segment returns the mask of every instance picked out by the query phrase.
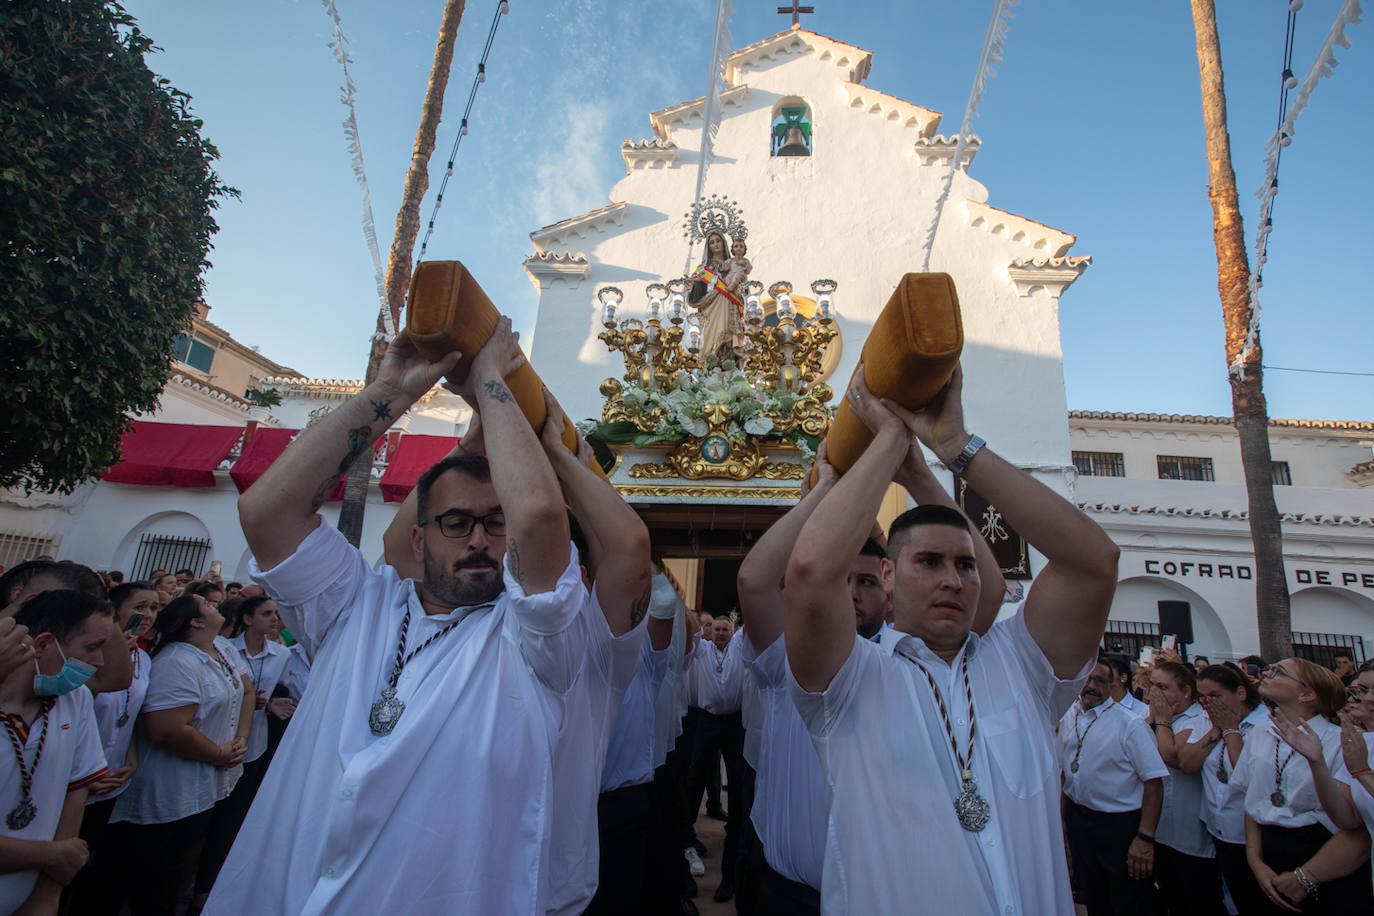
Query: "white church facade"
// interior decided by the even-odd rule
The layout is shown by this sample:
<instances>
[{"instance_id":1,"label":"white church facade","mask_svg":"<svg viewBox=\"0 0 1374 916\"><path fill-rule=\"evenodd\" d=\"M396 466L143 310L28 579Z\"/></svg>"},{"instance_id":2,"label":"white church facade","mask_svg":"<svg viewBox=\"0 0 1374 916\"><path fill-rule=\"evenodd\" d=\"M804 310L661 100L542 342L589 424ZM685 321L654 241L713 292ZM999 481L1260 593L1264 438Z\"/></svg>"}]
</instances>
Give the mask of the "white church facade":
<instances>
[{"instance_id":1,"label":"white church facade","mask_svg":"<svg viewBox=\"0 0 1374 916\"><path fill-rule=\"evenodd\" d=\"M1226 419L1069 412L1063 380L1059 300L1092 261L1073 252L1074 234L1006 211L967 173L980 144L969 138L934 240L929 269L950 273L960 294L964 334L965 403L969 426L1005 457L1077 503L1122 546L1120 581L1107 641L1130 645L1159 639L1159 601L1188 601L1196 652L1223 659L1255 652L1253 565L1234 430ZM841 393L871 327L902 274L921 269L932 220L958 141L940 133L941 114L868 86L869 51L796 27L740 49L730 56L706 194L731 201L746 227L751 276L767 285L785 279L802 293L813 280L833 279L836 337L827 360L830 385ZM144 545L194 542L201 568L218 558L228 579L246 577L248 554L237 520L235 475L255 434L268 429L278 451L295 431L360 388L358 382L308 379L266 360L249 373L250 384L278 389L283 399L265 419L236 391L217 385L188 352L177 362L153 423L243 432L192 486L95 481L70 496L0 493L0 564L43 553L132 574L149 561ZM524 266L540 297L530 360L573 418L600 417L602 380L620 377L626 367L596 336L604 329L597 291L611 285L623 291L622 316L643 315L649 285L681 277L703 257L699 242L689 251L684 225L695 187L705 99L696 99L652 112L650 136L622 143L625 174L609 191L609 204L536 230ZM1359 659L1374 643L1374 423L1273 421L1274 459L1287 463L1290 480L1277 488L1296 631L1317 651L1348 644ZM759 500L746 481L702 480L675 495L629 476L623 461L611 479L649 522L684 585L705 610L720 611L718 588L761 530L796 496L795 480ZM393 516L397 488L426 456L438 457L467 422L467 407L438 389L400 419L378 452L361 546L369 562L381 560L381 534ZM1030 552L1029 572L1040 569L1041 558ZM338 503L323 510L333 524Z\"/></svg>"}]
</instances>

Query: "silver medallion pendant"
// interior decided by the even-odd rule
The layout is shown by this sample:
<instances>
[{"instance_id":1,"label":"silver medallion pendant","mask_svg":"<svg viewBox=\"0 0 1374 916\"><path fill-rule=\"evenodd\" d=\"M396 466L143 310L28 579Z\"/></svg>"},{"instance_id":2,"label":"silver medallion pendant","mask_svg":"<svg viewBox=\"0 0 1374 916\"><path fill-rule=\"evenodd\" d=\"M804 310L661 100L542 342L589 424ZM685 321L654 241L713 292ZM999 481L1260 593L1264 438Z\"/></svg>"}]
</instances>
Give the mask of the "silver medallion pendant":
<instances>
[{"instance_id":1,"label":"silver medallion pendant","mask_svg":"<svg viewBox=\"0 0 1374 916\"><path fill-rule=\"evenodd\" d=\"M1277 788L1271 793L1270 800L1272 805L1277 808L1285 807L1286 797L1282 789Z\"/></svg>"},{"instance_id":2,"label":"silver medallion pendant","mask_svg":"<svg viewBox=\"0 0 1374 916\"><path fill-rule=\"evenodd\" d=\"M393 686L389 686L383 690L379 699L372 705L368 722L372 733L377 736L386 736L392 732L406 708L404 702L396 698L396 691Z\"/></svg>"},{"instance_id":3,"label":"silver medallion pendant","mask_svg":"<svg viewBox=\"0 0 1374 916\"><path fill-rule=\"evenodd\" d=\"M971 771L964 770L962 776L962 789L953 802L957 817L962 827L969 832L980 832L986 827L990 819L990 808L978 792L976 782Z\"/></svg>"},{"instance_id":4,"label":"silver medallion pendant","mask_svg":"<svg viewBox=\"0 0 1374 916\"><path fill-rule=\"evenodd\" d=\"M1079 761L1075 760L1070 763L1070 772L1074 773L1078 772L1079 768Z\"/></svg>"},{"instance_id":5,"label":"silver medallion pendant","mask_svg":"<svg viewBox=\"0 0 1374 916\"><path fill-rule=\"evenodd\" d=\"M16 831L25 828L33 821L37 813L36 808L29 797L25 796L7 816L6 821L8 829Z\"/></svg>"}]
</instances>

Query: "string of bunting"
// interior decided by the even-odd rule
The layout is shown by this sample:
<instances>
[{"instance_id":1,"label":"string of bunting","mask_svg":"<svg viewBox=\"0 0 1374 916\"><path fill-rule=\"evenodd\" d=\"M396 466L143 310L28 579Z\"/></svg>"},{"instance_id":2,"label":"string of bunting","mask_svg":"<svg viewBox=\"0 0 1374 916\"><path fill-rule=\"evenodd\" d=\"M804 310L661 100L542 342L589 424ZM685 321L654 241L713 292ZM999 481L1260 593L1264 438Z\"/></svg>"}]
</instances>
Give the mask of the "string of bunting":
<instances>
[{"instance_id":1,"label":"string of bunting","mask_svg":"<svg viewBox=\"0 0 1374 916\"><path fill-rule=\"evenodd\" d=\"M708 76L708 84L703 111L703 125L699 161L692 207L690 211L695 219L703 193L706 174L712 154L713 147L718 131L722 111L721 86L731 48L731 37L728 24L732 11L730 0L717 0L714 22L712 48ZM691 268L691 237L683 273L687 274Z\"/></svg>"},{"instance_id":2,"label":"string of bunting","mask_svg":"<svg viewBox=\"0 0 1374 916\"><path fill-rule=\"evenodd\" d=\"M396 335L387 298L383 265L378 245L371 203L370 188L367 180L355 105L356 88L347 66L353 61L347 50L348 40L343 31L340 16L333 0L322 0L323 8L334 24L334 39L328 44L343 72L344 82L342 88L341 101L348 113L342 124L352 162L352 169L362 192L362 230L372 260L384 331L388 341Z\"/></svg>"},{"instance_id":3,"label":"string of bunting","mask_svg":"<svg viewBox=\"0 0 1374 916\"><path fill-rule=\"evenodd\" d=\"M416 259L417 264L422 261L427 250L428 243L433 233L437 214L442 204L448 183L454 172L454 165L462 140L468 133L469 120L471 116L478 87L486 81L486 68L498 26L503 16L509 13L509 0L499 0L479 62L460 123L458 132L447 160L445 173L440 183L438 191Z\"/></svg>"},{"instance_id":4,"label":"string of bunting","mask_svg":"<svg viewBox=\"0 0 1374 916\"><path fill-rule=\"evenodd\" d=\"M1296 82L1291 69L1292 34L1296 13L1302 6L1302 0L1290 0L1288 26L1278 128L1266 143L1267 156L1264 182L1255 194L1261 200L1259 223L1256 235L1255 258L1248 283L1251 315L1245 341L1241 351L1229 367L1230 374L1243 379L1245 365L1257 345L1261 312L1258 291L1262 283L1262 273L1267 260L1267 243L1272 230L1272 209L1278 190L1278 172L1281 150L1290 144L1295 134L1295 122L1305 108L1315 87L1322 78L1334 75L1334 68L1339 65L1334 52L1336 45L1349 50L1352 43L1345 33L1345 27L1360 23L1362 15L1360 0L1346 0L1327 34L1312 66L1300 86ZM1296 86L1298 90L1290 105L1287 98L1288 91Z\"/></svg>"},{"instance_id":5,"label":"string of bunting","mask_svg":"<svg viewBox=\"0 0 1374 916\"><path fill-rule=\"evenodd\" d=\"M960 167L971 133L971 128L988 81L996 75L995 67L1000 66L1012 15L1010 8L1018 4L1020 0L995 0L963 119L959 132L955 151L926 236L922 272L929 272L935 238L945 205L951 193L954 176Z\"/></svg>"}]
</instances>

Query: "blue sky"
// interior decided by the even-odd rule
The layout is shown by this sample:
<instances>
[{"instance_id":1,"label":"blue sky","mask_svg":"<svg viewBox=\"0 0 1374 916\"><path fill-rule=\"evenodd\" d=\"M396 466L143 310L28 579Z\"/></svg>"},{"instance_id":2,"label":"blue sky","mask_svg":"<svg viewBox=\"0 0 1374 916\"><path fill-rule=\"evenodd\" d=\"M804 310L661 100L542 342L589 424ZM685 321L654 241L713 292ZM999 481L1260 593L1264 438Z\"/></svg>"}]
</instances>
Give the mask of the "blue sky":
<instances>
[{"instance_id":1,"label":"blue sky","mask_svg":"<svg viewBox=\"0 0 1374 916\"><path fill-rule=\"evenodd\" d=\"M1193 31L1188 5L1026 0L1015 9L1004 62L988 89L973 129L984 142L970 173L989 188L989 203L1077 234L1072 254L1091 254L1095 263L1060 302L1068 402L1073 409L1229 415ZM206 290L212 320L280 362L316 377L360 377L377 308L372 270L360 226L361 200L341 130L340 71L328 47L333 28L318 0L237 0L236 4L126 0L126 6L161 48L150 66L192 96L205 133L221 149L220 175L244 195L223 205ZM522 268L532 229L607 204L609 187L623 174L620 140L651 136L648 112L703 94L713 5L709 0L589 0L561 3L510 0L427 256L464 259L524 333L532 332L537 297ZM1374 256L1371 92L1374 88L1374 22L1350 27L1334 78L1321 81L1284 156L1262 298L1266 365L1373 372L1369 285L1354 268ZM336 0L353 56L360 130L383 257L387 251L432 57L442 2ZM816 0L804 26L875 53L869 85L944 113L943 133L955 133L962 116L992 2L947 3ZM1252 249L1266 139L1275 129L1287 0L1220 0L1218 8L1232 144L1248 244ZM1374 377L1266 372L1266 389L1273 417L1374 419ZM460 33L422 220L429 212L497 1L469 0ZM1293 70L1304 76L1342 3L1338 0L1308 0L1298 18ZM734 0L733 44L740 47L788 27L774 0Z\"/></svg>"}]
</instances>

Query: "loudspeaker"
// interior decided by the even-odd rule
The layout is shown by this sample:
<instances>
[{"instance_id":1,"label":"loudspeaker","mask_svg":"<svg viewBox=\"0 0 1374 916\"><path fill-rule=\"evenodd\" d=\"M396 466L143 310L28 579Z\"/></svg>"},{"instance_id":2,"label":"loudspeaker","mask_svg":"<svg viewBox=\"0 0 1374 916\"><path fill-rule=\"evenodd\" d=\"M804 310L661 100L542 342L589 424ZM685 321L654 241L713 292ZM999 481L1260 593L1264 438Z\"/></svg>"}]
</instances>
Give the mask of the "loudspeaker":
<instances>
[{"instance_id":1,"label":"loudspeaker","mask_svg":"<svg viewBox=\"0 0 1374 916\"><path fill-rule=\"evenodd\" d=\"M1161 635L1176 635L1180 644L1191 644L1194 640L1191 617L1190 603L1184 601L1160 600L1158 606L1160 629Z\"/></svg>"}]
</instances>

